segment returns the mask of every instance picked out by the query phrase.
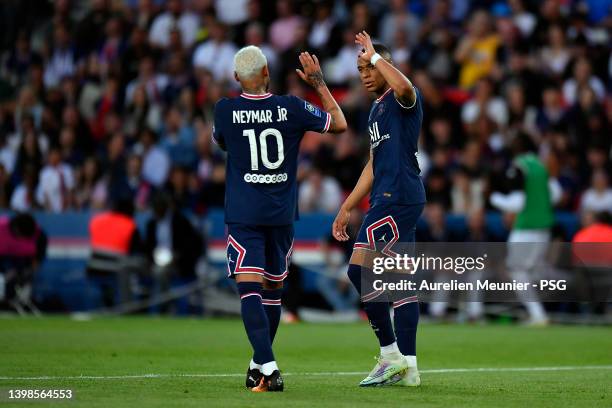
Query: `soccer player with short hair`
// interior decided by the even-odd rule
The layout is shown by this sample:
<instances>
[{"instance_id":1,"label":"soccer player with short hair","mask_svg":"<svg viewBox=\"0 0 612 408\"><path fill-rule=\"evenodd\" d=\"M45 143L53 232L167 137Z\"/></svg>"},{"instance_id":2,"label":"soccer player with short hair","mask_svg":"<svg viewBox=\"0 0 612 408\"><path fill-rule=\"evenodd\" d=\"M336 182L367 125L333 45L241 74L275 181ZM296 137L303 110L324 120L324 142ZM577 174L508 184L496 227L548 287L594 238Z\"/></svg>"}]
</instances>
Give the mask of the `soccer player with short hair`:
<instances>
[{"instance_id":1,"label":"soccer player with short hair","mask_svg":"<svg viewBox=\"0 0 612 408\"><path fill-rule=\"evenodd\" d=\"M396 383L408 386L419 386L420 380L416 358L416 333L419 315L419 308L416 296L405 294L393 299L394 321L392 325L389 310L390 300L387 293L362 286L362 275L371 272L371 256L379 251L388 256L394 256L396 251L401 251L401 244L414 243L416 223L423 209L426 199L417 159L418 141L423 115L421 97L418 91L404 75L393 66L389 50L380 44L374 45L369 35L365 31L357 34L355 42L363 47L357 62L361 80L366 89L377 96L370 110L368 121L370 140L370 157L355 187L343 204L333 224L333 234L336 239L343 241L349 240L346 230L351 212L366 195L370 194L370 208L365 217L354 246L348 271L349 278L360 294L367 316L380 344L380 353L377 364L368 376L360 382L360 386L390 385Z\"/></svg>"},{"instance_id":2,"label":"soccer player with short hair","mask_svg":"<svg viewBox=\"0 0 612 408\"><path fill-rule=\"evenodd\" d=\"M287 275L293 244L293 222L298 218L297 201L297 165L299 145L305 131L340 133L347 127L344 115L325 84L317 57L306 52L298 56L304 70L296 70L299 76L317 91L323 105L323 110L297 97L288 95L274 95L268 92L270 80L266 57L258 47L248 46L237 52L234 59L235 79L240 82L242 93L238 97L221 99L215 105L213 139L227 153L226 174L225 219L227 226L227 259L228 275L236 280L241 300L241 314L248 337L254 351L247 373L246 386L256 392L284 390L283 381L273 354L272 345L280 320L283 281Z\"/></svg>"}]
</instances>

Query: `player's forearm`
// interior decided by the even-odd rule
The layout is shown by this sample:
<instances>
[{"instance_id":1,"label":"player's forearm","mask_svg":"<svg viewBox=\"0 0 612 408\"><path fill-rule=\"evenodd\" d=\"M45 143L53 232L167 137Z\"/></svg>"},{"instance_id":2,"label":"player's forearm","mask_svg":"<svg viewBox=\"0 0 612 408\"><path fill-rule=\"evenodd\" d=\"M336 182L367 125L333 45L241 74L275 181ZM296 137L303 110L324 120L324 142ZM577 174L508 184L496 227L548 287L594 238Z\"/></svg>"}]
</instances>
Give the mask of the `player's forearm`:
<instances>
[{"instance_id":1,"label":"player's forearm","mask_svg":"<svg viewBox=\"0 0 612 408\"><path fill-rule=\"evenodd\" d=\"M323 108L326 111L331 115L331 123L328 131L332 133L341 133L347 130L347 122L341 109L324 82L322 84L315 88L322 102Z\"/></svg>"},{"instance_id":2,"label":"player's forearm","mask_svg":"<svg viewBox=\"0 0 612 408\"><path fill-rule=\"evenodd\" d=\"M341 206L346 210L349 211L356 207L363 199L367 195L371 192L373 180L372 160L370 159L364 168L357 183L356 184L353 190Z\"/></svg>"},{"instance_id":3,"label":"player's forearm","mask_svg":"<svg viewBox=\"0 0 612 408\"><path fill-rule=\"evenodd\" d=\"M376 63L376 68L381 74L392 89L398 99L410 106L413 104L416 98L416 92L410 80L400 71L384 59L379 59Z\"/></svg>"}]
</instances>

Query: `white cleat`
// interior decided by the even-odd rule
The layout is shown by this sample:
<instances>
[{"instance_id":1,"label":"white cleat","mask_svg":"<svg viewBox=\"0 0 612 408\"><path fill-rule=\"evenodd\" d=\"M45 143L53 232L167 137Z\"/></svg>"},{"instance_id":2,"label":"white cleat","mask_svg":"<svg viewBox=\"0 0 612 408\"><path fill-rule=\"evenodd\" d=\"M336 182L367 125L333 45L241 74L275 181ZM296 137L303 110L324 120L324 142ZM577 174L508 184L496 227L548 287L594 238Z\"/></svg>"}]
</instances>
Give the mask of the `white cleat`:
<instances>
[{"instance_id":1,"label":"white cleat","mask_svg":"<svg viewBox=\"0 0 612 408\"><path fill-rule=\"evenodd\" d=\"M377 363L368 376L359 383L360 387L376 386L385 385L390 385L398 381L400 381L408 368L408 364L402 354L397 352L378 356L377 359Z\"/></svg>"},{"instance_id":2,"label":"white cleat","mask_svg":"<svg viewBox=\"0 0 612 408\"><path fill-rule=\"evenodd\" d=\"M408 368L401 378L394 384L408 387L416 387L421 384L420 375L417 367L408 367Z\"/></svg>"}]
</instances>

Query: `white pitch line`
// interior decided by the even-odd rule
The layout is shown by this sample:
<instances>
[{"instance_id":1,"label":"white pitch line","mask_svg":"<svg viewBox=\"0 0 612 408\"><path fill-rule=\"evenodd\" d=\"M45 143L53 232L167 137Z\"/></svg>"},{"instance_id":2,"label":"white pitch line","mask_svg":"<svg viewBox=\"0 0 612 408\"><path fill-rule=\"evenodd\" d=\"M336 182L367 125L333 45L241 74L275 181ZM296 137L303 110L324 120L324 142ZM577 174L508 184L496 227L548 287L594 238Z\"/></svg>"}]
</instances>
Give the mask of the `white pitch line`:
<instances>
[{"instance_id":1,"label":"white pitch line","mask_svg":"<svg viewBox=\"0 0 612 408\"><path fill-rule=\"evenodd\" d=\"M74 376L48 376L26 377L18 377L0 376L0 380L10 381L11 380L102 380L125 379L186 378L208 378L241 377L245 375L243 373L191 374L152 374L128 375L94 376L90 375ZM590 365L588 366L563 366L541 367L502 367L496 368L492 367L476 368L454 368L432 369L420 370L420 373L427 374L452 373L504 372L531 372L554 371L589 370L612 370L612 365ZM367 372L309 372L283 373L284 376L354 376L367 374Z\"/></svg>"}]
</instances>

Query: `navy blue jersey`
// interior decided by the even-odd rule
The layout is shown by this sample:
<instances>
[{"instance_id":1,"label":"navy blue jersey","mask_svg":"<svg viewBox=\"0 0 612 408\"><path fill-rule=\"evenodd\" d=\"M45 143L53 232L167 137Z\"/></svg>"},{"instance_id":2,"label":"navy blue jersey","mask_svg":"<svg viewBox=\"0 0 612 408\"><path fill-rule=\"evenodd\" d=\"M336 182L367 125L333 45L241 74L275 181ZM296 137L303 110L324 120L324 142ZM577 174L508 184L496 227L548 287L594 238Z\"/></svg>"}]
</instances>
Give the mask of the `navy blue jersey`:
<instances>
[{"instance_id":1,"label":"navy blue jersey","mask_svg":"<svg viewBox=\"0 0 612 408\"><path fill-rule=\"evenodd\" d=\"M403 107L395 97L393 91L390 89L374 102L369 114L368 125L373 161L373 173L374 177L370 200L371 207L383 203L405 205L420 204L426 201L424 188L420 175L420 169L417 161L418 141L423 115L421 95L417 92L417 98L413 107Z\"/></svg>"},{"instance_id":2,"label":"navy blue jersey","mask_svg":"<svg viewBox=\"0 0 612 408\"><path fill-rule=\"evenodd\" d=\"M330 114L297 97L288 95L282 96L269 94L261 95L252 95L243 93L239 97L219 100L215 106L213 136L216 143L227 152L225 210L225 222L253 225L284 225L291 224L298 218L297 205L297 183L296 179L299 145L305 131L327 132L331 122Z\"/></svg>"}]
</instances>

